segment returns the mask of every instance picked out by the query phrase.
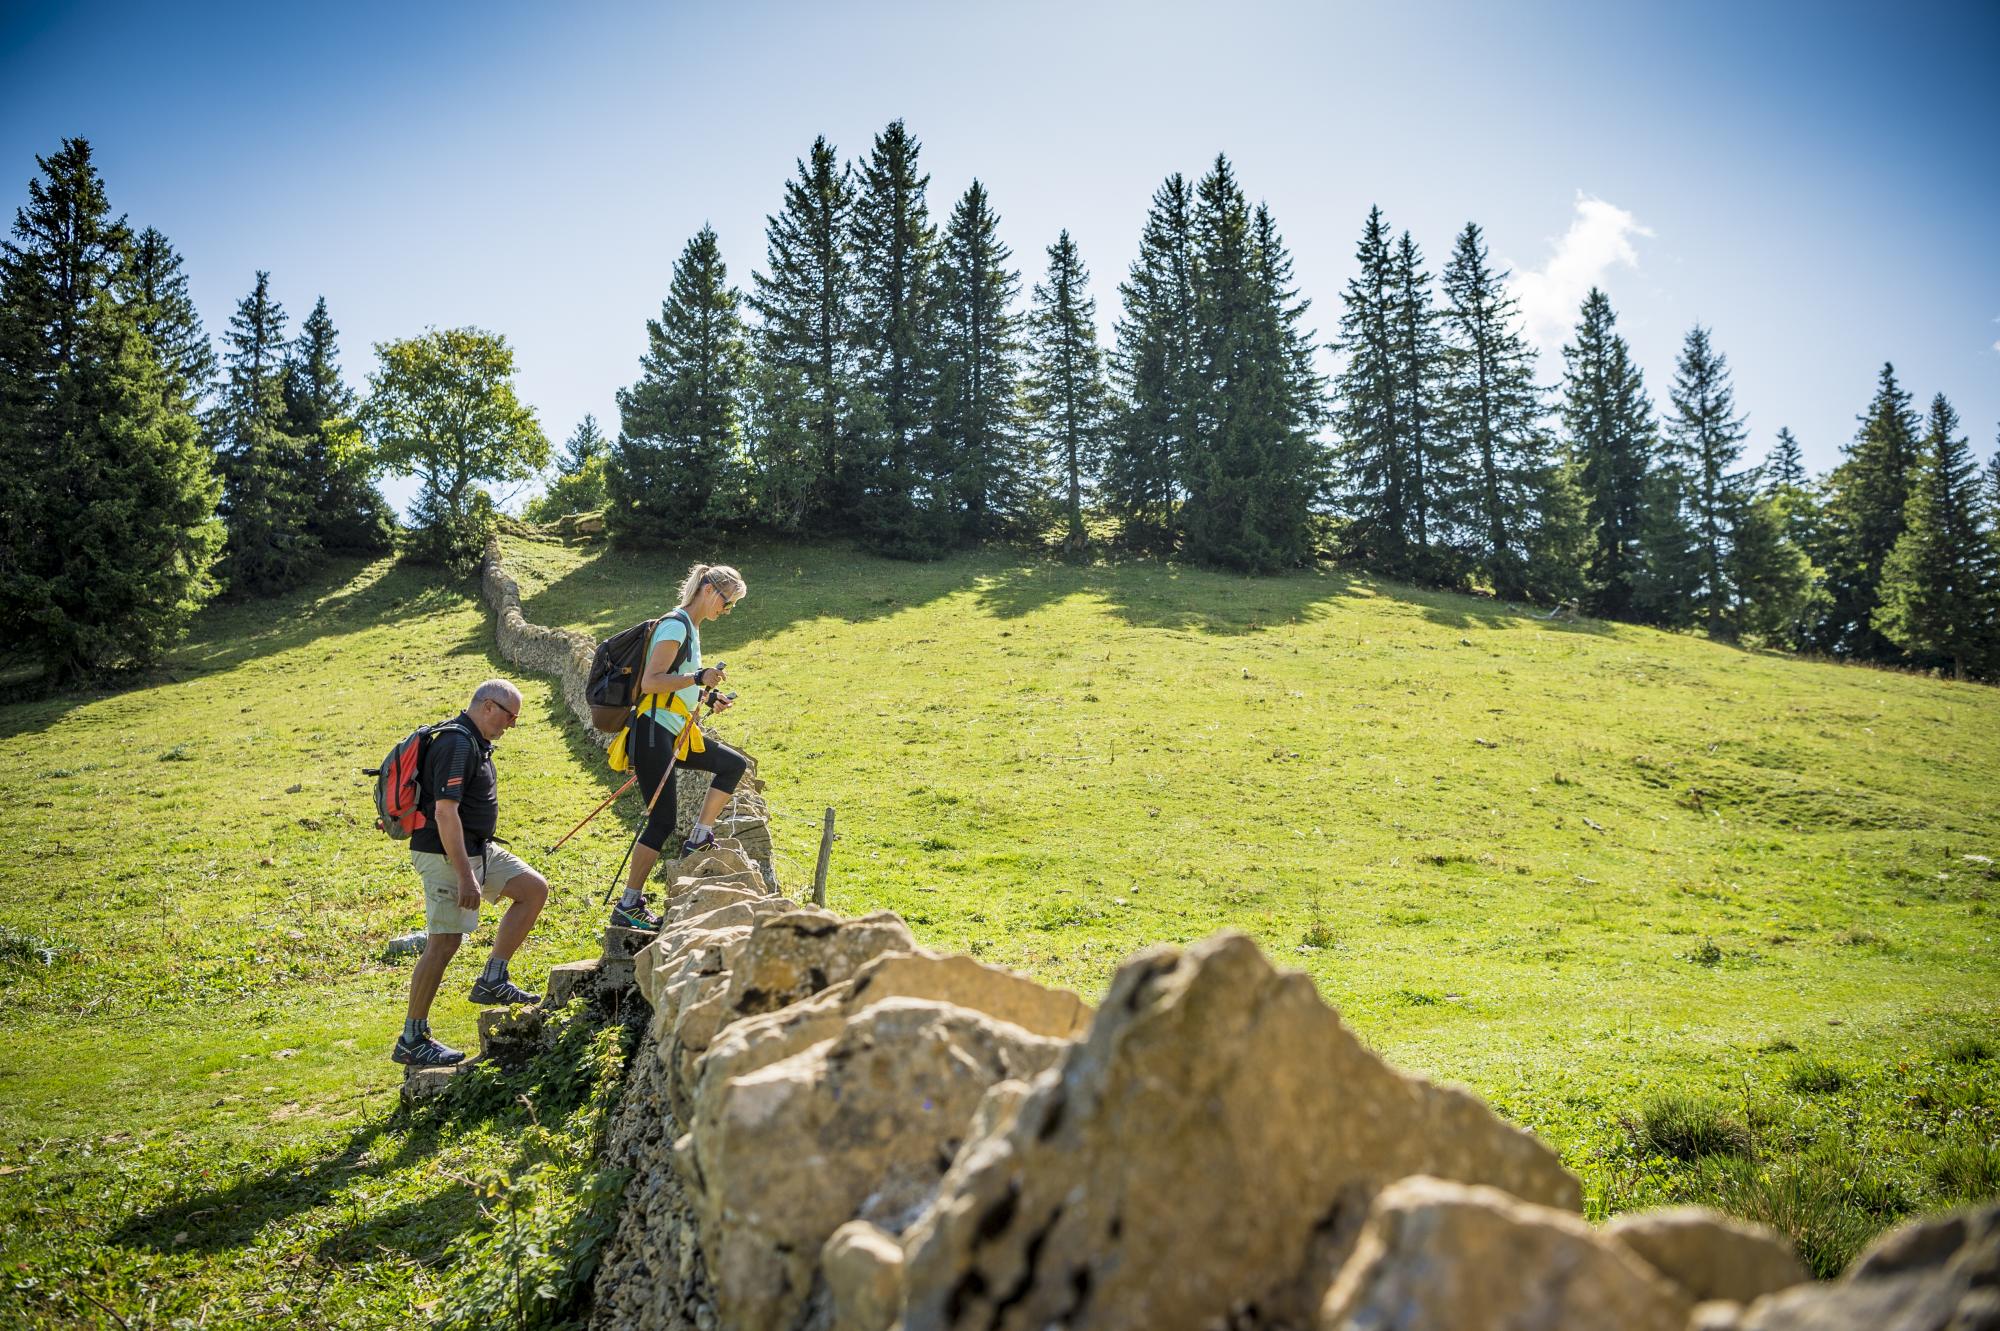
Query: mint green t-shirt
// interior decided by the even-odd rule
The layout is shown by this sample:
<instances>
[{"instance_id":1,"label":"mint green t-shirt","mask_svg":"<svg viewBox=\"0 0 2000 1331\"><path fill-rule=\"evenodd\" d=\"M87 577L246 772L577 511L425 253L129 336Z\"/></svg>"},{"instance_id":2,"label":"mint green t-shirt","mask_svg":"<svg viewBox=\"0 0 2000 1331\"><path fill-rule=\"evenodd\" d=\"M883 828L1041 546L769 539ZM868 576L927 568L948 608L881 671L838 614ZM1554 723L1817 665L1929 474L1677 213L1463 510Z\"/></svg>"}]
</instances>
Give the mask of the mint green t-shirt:
<instances>
[{"instance_id":1,"label":"mint green t-shirt","mask_svg":"<svg viewBox=\"0 0 2000 1331\"><path fill-rule=\"evenodd\" d=\"M675 643L688 642L687 652L675 673L691 675L702 669L699 633L678 613L671 613L661 618L648 642L646 659L650 661L653 653L662 642ZM685 718L666 709L662 698L662 704L649 714L652 719L677 736L685 725ZM690 684L674 693L692 714L699 704L700 690L698 685Z\"/></svg>"}]
</instances>

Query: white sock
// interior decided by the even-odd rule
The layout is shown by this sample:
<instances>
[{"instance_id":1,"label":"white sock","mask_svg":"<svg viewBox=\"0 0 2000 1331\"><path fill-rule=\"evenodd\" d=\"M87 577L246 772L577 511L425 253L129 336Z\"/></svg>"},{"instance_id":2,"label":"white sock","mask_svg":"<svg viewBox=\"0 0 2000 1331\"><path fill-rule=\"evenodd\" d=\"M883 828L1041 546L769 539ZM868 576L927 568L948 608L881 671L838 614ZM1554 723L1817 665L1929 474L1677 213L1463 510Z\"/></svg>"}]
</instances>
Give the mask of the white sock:
<instances>
[{"instance_id":1,"label":"white sock","mask_svg":"<svg viewBox=\"0 0 2000 1331\"><path fill-rule=\"evenodd\" d=\"M619 904L622 909L631 909L640 906L643 901L643 894L639 889L627 887L620 898Z\"/></svg>"},{"instance_id":2,"label":"white sock","mask_svg":"<svg viewBox=\"0 0 2000 1331\"><path fill-rule=\"evenodd\" d=\"M696 822L693 827L691 834L691 839L698 839L705 834L712 834L712 825L707 823L700 822Z\"/></svg>"}]
</instances>

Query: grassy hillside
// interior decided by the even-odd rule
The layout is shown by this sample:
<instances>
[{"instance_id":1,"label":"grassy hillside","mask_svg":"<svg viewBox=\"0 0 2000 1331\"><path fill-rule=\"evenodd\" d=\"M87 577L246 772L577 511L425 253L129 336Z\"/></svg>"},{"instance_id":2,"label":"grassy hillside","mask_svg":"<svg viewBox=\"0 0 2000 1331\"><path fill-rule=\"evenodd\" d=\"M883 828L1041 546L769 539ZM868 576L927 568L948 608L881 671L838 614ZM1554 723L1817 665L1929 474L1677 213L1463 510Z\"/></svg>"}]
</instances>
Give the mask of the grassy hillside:
<instances>
[{"instance_id":1,"label":"grassy hillside","mask_svg":"<svg viewBox=\"0 0 2000 1331\"><path fill-rule=\"evenodd\" d=\"M2000 848L2000 691L1763 656L1632 628L1539 622L1493 604L1323 574L1251 581L1142 564L1082 568L992 554L912 567L813 545L733 549L752 594L705 636L743 696L729 731L763 762L786 879L808 878L822 808L840 810L830 905L900 910L922 938L1095 994L1131 948L1237 926L1313 977L1367 1039L1401 1065L1467 1083L1548 1138L1584 1178L1593 1212L1698 1196L1786 1225L1824 1269L1897 1214L2000 1191L2000 1066L1987 1043L2000 1002L1990 900ZM533 1105L441 1122L396 1117L389 1047L408 967L378 959L381 940L421 921L413 877L372 828L363 768L411 726L446 715L502 664L470 591L381 563L341 569L297 597L212 610L158 678L115 694L0 706L0 1323L275 1315L317 1306L328 1323L378 1324L447 1301L453 1237L481 1228L470 1179L524 1160ZM607 818L553 858L544 849L611 787L600 755L575 733L546 679L520 676L525 715L500 748L504 831L556 887L550 915L516 967L527 979L594 948L598 896L629 835ZM688 561L521 544L511 555L535 620L602 632L665 607ZM446 1039L471 1040L467 984L483 938L450 976L435 1021Z\"/></svg>"}]
</instances>

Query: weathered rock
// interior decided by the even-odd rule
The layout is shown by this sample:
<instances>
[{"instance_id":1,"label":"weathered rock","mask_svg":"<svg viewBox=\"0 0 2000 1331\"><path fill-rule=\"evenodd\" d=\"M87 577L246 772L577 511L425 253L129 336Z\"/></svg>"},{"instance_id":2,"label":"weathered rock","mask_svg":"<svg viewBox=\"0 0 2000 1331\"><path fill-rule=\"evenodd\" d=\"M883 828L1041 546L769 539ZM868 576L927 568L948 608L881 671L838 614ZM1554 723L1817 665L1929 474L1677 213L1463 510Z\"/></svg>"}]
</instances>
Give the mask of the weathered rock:
<instances>
[{"instance_id":1,"label":"weathered rock","mask_svg":"<svg viewBox=\"0 0 2000 1331\"><path fill-rule=\"evenodd\" d=\"M1800 1286L1760 1298L1743 1311L1741 1331L1948 1331L1989 1331L2000 1326L2000 1201L1906 1225L1877 1240L1836 1283Z\"/></svg>"},{"instance_id":2,"label":"weathered rock","mask_svg":"<svg viewBox=\"0 0 2000 1331\"><path fill-rule=\"evenodd\" d=\"M538 1006L487 1008L478 1014L478 1030L482 1054L506 1068L513 1069L526 1062L546 1045L545 1012Z\"/></svg>"},{"instance_id":3,"label":"weathered rock","mask_svg":"<svg viewBox=\"0 0 2000 1331\"><path fill-rule=\"evenodd\" d=\"M1358 1042L1303 974L1277 972L1247 937L1225 933L1182 952L1163 946L1140 952L1119 971L1084 1041L1034 1087L995 1135L967 1143L941 1187L936 1204L907 1235L907 1331L953 1327L1039 1328L1047 1324L1164 1331L1204 1327L1251 1303L1269 1320L1304 1325L1352 1244L1375 1192L1397 1178L1426 1171L1496 1185L1524 1199L1572 1210L1580 1203L1579 1185L1536 1138L1501 1122L1467 1093L1397 1073Z\"/></svg>"},{"instance_id":4,"label":"weathered rock","mask_svg":"<svg viewBox=\"0 0 2000 1331\"><path fill-rule=\"evenodd\" d=\"M1045 988L1024 976L962 956L943 957L923 952L886 954L867 962L850 980L831 986L813 997L772 1012L736 1021L722 1030L695 1067L699 1083L743 1075L838 1034L852 1016L870 1004L895 997L930 1000L978 1011L1037 1035L1066 1040L1077 1038L1086 1029L1091 1009L1069 990Z\"/></svg>"},{"instance_id":5,"label":"weathered rock","mask_svg":"<svg viewBox=\"0 0 2000 1331\"><path fill-rule=\"evenodd\" d=\"M836 1037L737 1077L705 1080L693 1107L692 1136L700 1189L693 1197L721 1317L738 1331L782 1331L799 1312L811 1287L821 1248L841 1224L858 1218L897 1234L929 1203L989 1084L1032 1076L1054 1063L1068 1045L964 1008L917 999L893 998L868 1005L848 1019Z\"/></svg>"},{"instance_id":6,"label":"weathered rock","mask_svg":"<svg viewBox=\"0 0 2000 1331\"><path fill-rule=\"evenodd\" d=\"M443 1095L449 1088L454 1077L479 1061L476 1057L453 1066L406 1069L400 1100L406 1105L418 1104Z\"/></svg>"},{"instance_id":7,"label":"weathered rock","mask_svg":"<svg viewBox=\"0 0 2000 1331\"><path fill-rule=\"evenodd\" d=\"M561 1008L579 993L588 994L594 985L600 964L598 959L593 958L562 964L551 968L547 981L545 1005L551 1008Z\"/></svg>"},{"instance_id":8,"label":"weathered rock","mask_svg":"<svg viewBox=\"0 0 2000 1331\"><path fill-rule=\"evenodd\" d=\"M851 1221L837 1228L821 1250L820 1265L832 1302L831 1331L882 1331L893 1323L901 1309L902 1293L903 1250L898 1239L867 1221Z\"/></svg>"},{"instance_id":9,"label":"weathered rock","mask_svg":"<svg viewBox=\"0 0 2000 1331\"><path fill-rule=\"evenodd\" d=\"M1760 1296L1799 1284L1809 1278L1791 1243L1773 1231L1698 1206L1657 1210L1614 1217L1599 1232L1625 1245L1696 1301L1721 1300L1747 1303Z\"/></svg>"},{"instance_id":10,"label":"weathered rock","mask_svg":"<svg viewBox=\"0 0 2000 1331\"><path fill-rule=\"evenodd\" d=\"M1392 1183L1376 1197L1355 1250L1324 1298L1320 1331L1557 1331L1562 1328L1617 1328L1621 1331L1683 1331L1694 1305L1687 1295L1623 1245L1605 1239L1579 1218L1564 1211L1525 1203L1496 1189L1419 1176Z\"/></svg>"}]
</instances>

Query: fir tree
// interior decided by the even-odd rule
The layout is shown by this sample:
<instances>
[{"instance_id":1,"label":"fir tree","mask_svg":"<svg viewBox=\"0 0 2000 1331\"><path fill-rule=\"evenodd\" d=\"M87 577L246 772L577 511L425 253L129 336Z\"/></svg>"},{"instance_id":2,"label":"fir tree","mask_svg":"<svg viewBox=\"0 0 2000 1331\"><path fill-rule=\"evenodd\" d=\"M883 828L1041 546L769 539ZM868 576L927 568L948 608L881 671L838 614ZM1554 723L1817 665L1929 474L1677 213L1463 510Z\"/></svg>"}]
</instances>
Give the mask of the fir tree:
<instances>
[{"instance_id":1,"label":"fir tree","mask_svg":"<svg viewBox=\"0 0 2000 1331\"><path fill-rule=\"evenodd\" d=\"M1220 157L1197 187L1195 283L1199 388L1196 404L1198 446L1186 469L1187 496L1183 516L1186 553L1202 562L1260 573L1297 565L1310 556L1309 503L1320 482L1312 441L1312 390L1299 382L1301 333L1297 325L1306 307L1291 288L1290 261L1266 209L1253 216L1226 157Z\"/></svg>"},{"instance_id":2,"label":"fir tree","mask_svg":"<svg viewBox=\"0 0 2000 1331\"><path fill-rule=\"evenodd\" d=\"M1562 349L1566 367L1560 415L1586 507L1586 523L1590 536L1584 569L1589 610L1600 616L1623 619L1634 614L1641 559L1641 529L1647 478L1655 448L1652 405L1624 338L1615 332L1616 317L1605 294L1594 287L1584 299L1573 340Z\"/></svg>"},{"instance_id":3,"label":"fir tree","mask_svg":"<svg viewBox=\"0 0 2000 1331\"><path fill-rule=\"evenodd\" d=\"M1544 392L1534 381L1534 354L1519 329L1518 301L1504 288L1505 274L1491 269L1479 227L1469 223L1459 236L1443 274L1444 379L1441 410L1465 463L1465 495L1461 501L1468 547L1497 594L1507 598L1523 597L1545 569L1531 578L1530 551L1558 480L1549 440L1543 428Z\"/></svg>"},{"instance_id":4,"label":"fir tree","mask_svg":"<svg viewBox=\"0 0 2000 1331\"><path fill-rule=\"evenodd\" d=\"M859 404L856 515L865 542L878 552L905 558L932 558L944 552L952 538L949 481L936 436L938 325L937 237L925 204L928 178L917 170L921 146L898 119L876 136L867 162L861 167L853 218L857 343L860 354L860 382L871 401Z\"/></svg>"},{"instance_id":5,"label":"fir tree","mask_svg":"<svg viewBox=\"0 0 2000 1331\"><path fill-rule=\"evenodd\" d=\"M1020 373L1020 317L1013 308L1020 276L1006 266L1012 253L998 238L998 220L984 186L975 179L955 207L947 225L940 258L939 446L950 476L951 501L960 540L973 542L1022 533L1028 528L1038 480L1024 455L1017 404Z\"/></svg>"},{"instance_id":6,"label":"fir tree","mask_svg":"<svg viewBox=\"0 0 2000 1331\"><path fill-rule=\"evenodd\" d=\"M1697 325L1688 332L1676 365L1676 378L1670 394L1672 409L1665 422L1666 452L1687 476L1687 514L1695 536L1696 574L1693 589L1695 607L1710 637L1730 637L1731 608L1736 595L1729 579L1730 558L1729 533L1744 483L1734 471L1744 437L1743 418L1736 416L1726 357L1714 349L1707 330Z\"/></svg>"},{"instance_id":7,"label":"fir tree","mask_svg":"<svg viewBox=\"0 0 2000 1331\"><path fill-rule=\"evenodd\" d=\"M198 413L214 379L218 360L190 296L183 261L164 235L149 226L134 238L117 273L119 293L160 362L170 411L183 414Z\"/></svg>"},{"instance_id":8,"label":"fir tree","mask_svg":"<svg viewBox=\"0 0 2000 1331\"><path fill-rule=\"evenodd\" d=\"M1643 621L1670 628L1683 628L1693 624L1700 581L1700 547L1691 514L1694 483L1688 470L1669 454L1647 473L1642 489L1639 530L1639 557L1632 584L1634 610Z\"/></svg>"},{"instance_id":9,"label":"fir tree","mask_svg":"<svg viewBox=\"0 0 2000 1331\"><path fill-rule=\"evenodd\" d=\"M1989 460L1985 473L1985 485L1987 502L1995 518L1996 522L2000 522L2000 443L1996 443L1996 453Z\"/></svg>"},{"instance_id":10,"label":"fir tree","mask_svg":"<svg viewBox=\"0 0 2000 1331\"><path fill-rule=\"evenodd\" d=\"M301 469L297 483L306 499L304 529L326 551L373 554L391 549L395 523L390 507L371 481L375 458L358 424L359 396L344 382L338 362L338 333L321 296L289 348L284 367L285 432L299 442Z\"/></svg>"},{"instance_id":11,"label":"fir tree","mask_svg":"<svg viewBox=\"0 0 2000 1331\"><path fill-rule=\"evenodd\" d=\"M269 292L269 273L259 270L253 290L239 302L227 333L222 394L207 423L224 485L220 510L229 533L220 568L230 590L237 594L270 595L298 585L321 562L321 545L307 528L316 497L305 471L306 442L289 432L285 404L286 314Z\"/></svg>"},{"instance_id":12,"label":"fir tree","mask_svg":"<svg viewBox=\"0 0 2000 1331\"><path fill-rule=\"evenodd\" d=\"M463 573L478 565L496 520L494 505L480 481L525 480L548 462L549 445L531 409L520 403L513 382L514 356L504 337L474 328L430 330L418 337L375 344L378 364L360 417L384 467L416 475L423 485L413 506L409 556Z\"/></svg>"},{"instance_id":13,"label":"fir tree","mask_svg":"<svg viewBox=\"0 0 2000 1331\"><path fill-rule=\"evenodd\" d=\"M1404 494L1409 524L1405 539L1410 555L1406 569L1392 570L1425 582L1448 583L1458 580L1457 560L1452 555L1453 534L1463 523L1464 461L1439 419L1440 378L1445 366L1438 316L1420 251L1407 230L1402 233L1392 260L1396 296L1391 323L1396 384L1395 423L1401 439L1397 452L1405 467Z\"/></svg>"},{"instance_id":14,"label":"fir tree","mask_svg":"<svg viewBox=\"0 0 2000 1331\"><path fill-rule=\"evenodd\" d=\"M733 516L717 510L714 500L731 487L741 451L740 400L748 378L747 350L740 315L741 294L730 286L715 231L706 225L688 242L674 268L670 292L659 319L647 322L648 345L638 382L618 394L622 427L607 474L607 528L615 538L642 544L662 544L690 538L705 524Z\"/></svg>"},{"instance_id":15,"label":"fir tree","mask_svg":"<svg viewBox=\"0 0 2000 1331\"><path fill-rule=\"evenodd\" d=\"M1033 348L1026 392L1036 435L1054 459L1065 523L1064 550L1079 554L1088 543L1082 517L1084 501L1100 463L1109 408L1095 326L1095 302L1087 292L1088 271L1066 229L1048 249L1048 278L1034 287L1031 326Z\"/></svg>"},{"instance_id":16,"label":"fir tree","mask_svg":"<svg viewBox=\"0 0 2000 1331\"><path fill-rule=\"evenodd\" d=\"M120 279L131 236L122 219L114 219L87 140L69 139L39 163L26 206L17 210L11 240L0 244L0 623L7 624L8 648L41 663L47 681L61 685L103 668L152 662L183 633L191 614L215 590L209 572L223 536L214 515L217 487L185 395L188 389L139 324L147 313Z\"/></svg>"},{"instance_id":17,"label":"fir tree","mask_svg":"<svg viewBox=\"0 0 2000 1331\"><path fill-rule=\"evenodd\" d=\"M1417 468L1407 453L1407 433L1401 418L1405 386L1396 331L1402 294L1411 274L1399 275L1381 210L1375 206L1368 215L1356 255L1360 270L1346 285L1338 344L1348 358L1335 383L1339 504L1348 517L1347 553L1370 567L1393 576L1412 576L1416 565L1415 502L1411 493Z\"/></svg>"},{"instance_id":18,"label":"fir tree","mask_svg":"<svg viewBox=\"0 0 2000 1331\"><path fill-rule=\"evenodd\" d=\"M1762 478L1767 492L1774 492L1783 488L1802 489L1807 479L1799 443L1788 427L1781 427L1777 439L1762 471Z\"/></svg>"},{"instance_id":19,"label":"fir tree","mask_svg":"<svg viewBox=\"0 0 2000 1331\"><path fill-rule=\"evenodd\" d=\"M759 315L751 448L755 486L764 498L759 513L782 528L794 529L805 522L848 522L857 482L849 457L849 399L856 377L853 279L849 241L854 194L850 168L839 165L835 148L821 135L786 187L783 209L767 219L766 271L754 273L749 306Z\"/></svg>"},{"instance_id":20,"label":"fir tree","mask_svg":"<svg viewBox=\"0 0 2000 1331\"><path fill-rule=\"evenodd\" d=\"M569 515L602 511L606 503L606 468L611 445L598 426L594 414L586 413L564 445L562 454L556 459L556 474L545 493L525 505L524 516L531 522L550 523Z\"/></svg>"},{"instance_id":21,"label":"fir tree","mask_svg":"<svg viewBox=\"0 0 2000 1331\"><path fill-rule=\"evenodd\" d=\"M1743 485L1732 492L1729 515L1729 550L1725 579L1734 593L1730 616L1731 633L1770 647L1793 647L1819 597L1816 572L1800 543L1792 539L1793 519L1790 507L1805 493L1796 486L1761 493Z\"/></svg>"},{"instance_id":22,"label":"fir tree","mask_svg":"<svg viewBox=\"0 0 2000 1331\"><path fill-rule=\"evenodd\" d=\"M1959 678L2000 674L2000 570L1996 570L1994 547L1981 528L1981 500L1976 466L1954 410L1941 393L1932 401L1922 442L1923 456L1907 506L1904 530L1884 564L1878 604L1872 615L1872 626L1916 661L1947 666Z\"/></svg>"},{"instance_id":23,"label":"fir tree","mask_svg":"<svg viewBox=\"0 0 2000 1331\"><path fill-rule=\"evenodd\" d=\"M1919 462L1918 423L1909 395L1898 385L1892 365L1882 366L1876 395L1861 420L1861 429L1825 482L1822 525L1815 560L1826 572L1828 597L1824 614L1808 635L1809 645L1830 652L1866 660L1893 661L1901 656L1897 646L1874 626L1883 565L1904 530L1908 501Z\"/></svg>"},{"instance_id":24,"label":"fir tree","mask_svg":"<svg viewBox=\"0 0 2000 1331\"><path fill-rule=\"evenodd\" d=\"M1121 540L1134 548L1165 552L1177 541L1183 475L1195 449L1197 376L1193 191L1179 173L1169 176L1154 194L1136 259L1120 291L1122 308L1111 365L1121 402L1105 450L1101 490L1105 509L1121 522Z\"/></svg>"}]
</instances>

